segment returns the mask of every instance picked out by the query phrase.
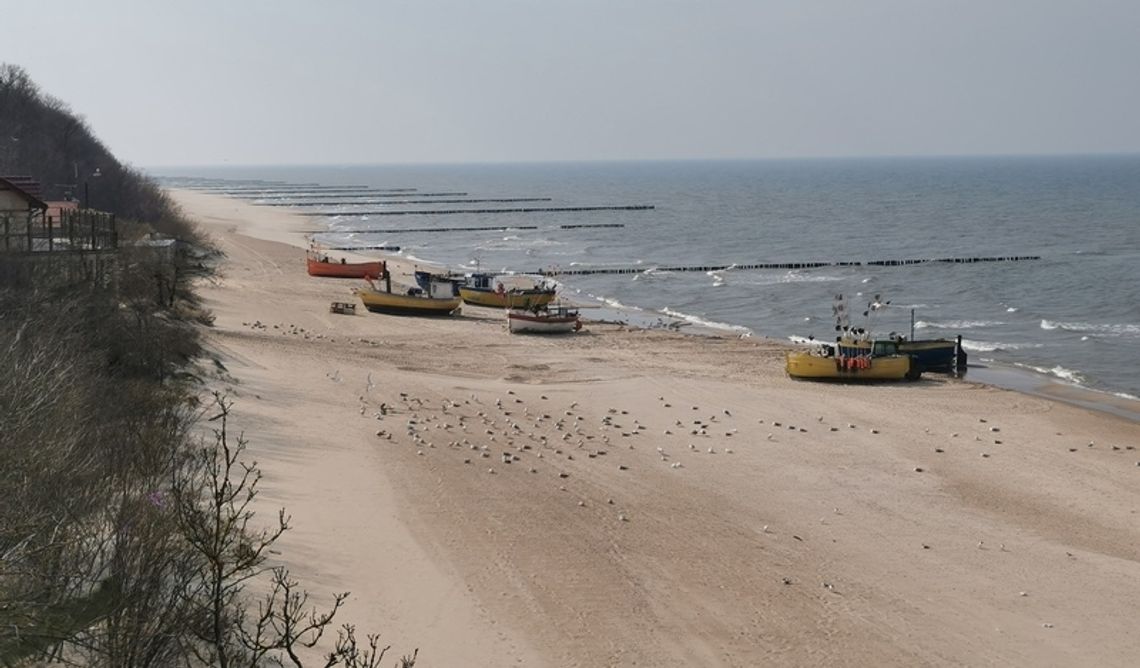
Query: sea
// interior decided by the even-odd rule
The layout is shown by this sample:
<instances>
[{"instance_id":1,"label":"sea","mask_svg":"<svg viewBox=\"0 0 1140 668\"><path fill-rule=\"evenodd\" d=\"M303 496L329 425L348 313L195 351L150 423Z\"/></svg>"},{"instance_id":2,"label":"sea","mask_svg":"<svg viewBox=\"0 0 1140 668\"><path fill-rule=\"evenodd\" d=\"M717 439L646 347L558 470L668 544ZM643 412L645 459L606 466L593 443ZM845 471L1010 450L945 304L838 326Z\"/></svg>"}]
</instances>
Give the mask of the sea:
<instances>
[{"instance_id":1,"label":"sea","mask_svg":"<svg viewBox=\"0 0 1140 668\"><path fill-rule=\"evenodd\" d=\"M1008 369L1126 400L1140 398L1140 155L1114 156L905 158L715 161L165 168L150 170L163 184L182 187L232 188L253 203L283 205L298 212L331 214L313 219L318 241L332 246L399 246L398 254L424 265L463 271L555 271L565 297L596 308L589 316L647 326L802 342L835 339L834 306L841 295L853 324L879 335L904 334L921 338L962 336L972 368ZM897 266L867 265L867 261L1040 256L1032 260L973 263L930 262ZM332 190L336 185L407 191L369 198ZM490 212L485 210L640 206L646 209ZM815 268L744 269L741 265L829 263ZM626 273L572 274L583 269L620 269Z\"/></svg>"}]
</instances>

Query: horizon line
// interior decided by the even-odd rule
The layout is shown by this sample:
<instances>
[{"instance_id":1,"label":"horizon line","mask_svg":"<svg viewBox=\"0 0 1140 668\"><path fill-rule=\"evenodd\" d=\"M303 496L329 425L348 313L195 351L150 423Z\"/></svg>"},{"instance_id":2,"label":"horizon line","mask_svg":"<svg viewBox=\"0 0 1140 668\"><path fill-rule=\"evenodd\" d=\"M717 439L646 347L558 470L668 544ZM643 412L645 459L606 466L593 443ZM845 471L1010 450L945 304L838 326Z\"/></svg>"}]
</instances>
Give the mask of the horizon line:
<instances>
[{"instance_id":1,"label":"horizon line","mask_svg":"<svg viewBox=\"0 0 1140 668\"><path fill-rule=\"evenodd\" d=\"M325 168L370 167L424 167L457 166L524 165L590 164L746 162L809 162L870 160L963 159L1091 158L1140 157L1140 151L1102 152L1014 153L880 154L856 155L755 157L697 157L641 158L551 159L390 162L351 162L207 163L164 164L139 166L144 170L202 168L274 168L316 167Z\"/></svg>"}]
</instances>

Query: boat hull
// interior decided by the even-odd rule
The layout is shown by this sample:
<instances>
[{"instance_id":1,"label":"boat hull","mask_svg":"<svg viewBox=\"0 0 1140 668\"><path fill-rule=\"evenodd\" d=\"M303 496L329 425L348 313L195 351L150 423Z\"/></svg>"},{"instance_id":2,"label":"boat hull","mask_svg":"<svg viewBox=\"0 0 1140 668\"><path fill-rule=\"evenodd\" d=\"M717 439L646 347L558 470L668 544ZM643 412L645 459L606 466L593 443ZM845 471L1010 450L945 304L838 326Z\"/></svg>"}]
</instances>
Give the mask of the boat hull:
<instances>
[{"instance_id":1,"label":"boat hull","mask_svg":"<svg viewBox=\"0 0 1140 668\"><path fill-rule=\"evenodd\" d=\"M462 303L460 298L456 297L444 299L382 292L374 290L359 290L357 294L366 309L373 312L400 315L447 316L457 313Z\"/></svg>"},{"instance_id":2,"label":"boat hull","mask_svg":"<svg viewBox=\"0 0 1140 668\"><path fill-rule=\"evenodd\" d=\"M922 370L927 371L952 371L955 367L955 353L956 345L954 341L942 339L931 339L899 342L898 347L900 353L911 355Z\"/></svg>"},{"instance_id":3,"label":"boat hull","mask_svg":"<svg viewBox=\"0 0 1140 668\"><path fill-rule=\"evenodd\" d=\"M901 380L916 379L921 370L917 367L911 357L907 355L869 358L869 366L849 368L840 362L840 358L821 356L807 352L788 352L786 366L789 376L802 379L859 381L868 380Z\"/></svg>"},{"instance_id":4,"label":"boat hull","mask_svg":"<svg viewBox=\"0 0 1140 668\"><path fill-rule=\"evenodd\" d=\"M509 292L501 292L461 286L459 290L460 295L465 303L478 306L502 308L514 308L527 309L546 305L553 301L556 295L555 290L513 290Z\"/></svg>"},{"instance_id":5,"label":"boat hull","mask_svg":"<svg viewBox=\"0 0 1140 668\"><path fill-rule=\"evenodd\" d=\"M364 278L368 276L378 277L383 275L385 262L381 261L358 263L342 263L325 262L309 257L307 261L307 270L309 275L314 276L340 278Z\"/></svg>"},{"instance_id":6,"label":"boat hull","mask_svg":"<svg viewBox=\"0 0 1140 668\"><path fill-rule=\"evenodd\" d=\"M518 313L510 312L508 316L508 328L511 333L563 334L573 332L581 328L581 323L578 314L553 316L549 315L537 315L526 313Z\"/></svg>"}]
</instances>

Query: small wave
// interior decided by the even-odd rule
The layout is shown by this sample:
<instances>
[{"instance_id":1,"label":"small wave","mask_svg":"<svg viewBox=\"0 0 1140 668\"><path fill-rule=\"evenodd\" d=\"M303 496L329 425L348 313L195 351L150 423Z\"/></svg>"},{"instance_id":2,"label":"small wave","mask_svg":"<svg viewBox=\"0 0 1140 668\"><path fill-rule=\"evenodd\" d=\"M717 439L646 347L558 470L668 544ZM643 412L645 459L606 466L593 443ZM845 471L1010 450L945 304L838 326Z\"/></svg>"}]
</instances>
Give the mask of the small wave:
<instances>
[{"instance_id":1,"label":"small wave","mask_svg":"<svg viewBox=\"0 0 1140 668\"><path fill-rule=\"evenodd\" d=\"M739 332L749 336L753 333L750 328L738 325L708 320L695 315L687 314L666 307L658 310L658 312L693 324L713 329Z\"/></svg>"},{"instance_id":2,"label":"small wave","mask_svg":"<svg viewBox=\"0 0 1140 668\"><path fill-rule=\"evenodd\" d=\"M982 352L1007 351L1013 350L1041 348L1045 344L1035 343L1014 343L992 342L962 338L962 347L969 351Z\"/></svg>"},{"instance_id":3,"label":"small wave","mask_svg":"<svg viewBox=\"0 0 1140 668\"><path fill-rule=\"evenodd\" d=\"M915 323L915 329L924 329L928 328L957 330L958 329L968 329L999 326L1006 324L1005 322L999 321L969 320L952 320L943 322L925 321L920 320Z\"/></svg>"},{"instance_id":4,"label":"small wave","mask_svg":"<svg viewBox=\"0 0 1140 668\"><path fill-rule=\"evenodd\" d=\"M1062 379L1078 384L1083 383L1083 377L1076 371L1059 365L1052 367L1049 371L1050 373Z\"/></svg>"},{"instance_id":5,"label":"small wave","mask_svg":"<svg viewBox=\"0 0 1140 668\"><path fill-rule=\"evenodd\" d=\"M1031 370L1044 375L1050 375L1070 383L1078 385L1082 385L1084 381L1084 377L1077 371L1058 365L1049 368L1015 362L1014 365L1025 369Z\"/></svg>"},{"instance_id":6,"label":"small wave","mask_svg":"<svg viewBox=\"0 0 1140 668\"><path fill-rule=\"evenodd\" d=\"M615 299L603 296L589 295L598 301L610 307L617 309L636 311L642 311L645 310L635 306L628 306Z\"/></svg>"},{"instance_id":7,"label":"small wave","mask_svg":"<svg viewBox=\"0 0 1140 668\"><path fill-rule=\"evenodd\" d=\"M1121 398L1140 401L1140 397L1123 392L1115 392L1111 395Z\"/></svg>"},{"instance_id":8,"label":"small wave","mask_svg":"<svg viewBox=\"0 0 1140 668\"><path fill-rule=\"evenodd\" d=\"M1014 313L1020 310L1016 307L1006 307L1006 312L1010 313Z\"/></svg>"},{"instance_id":9,"label":"small wave","mask_svg":"<svg viewBox=\"0 0 1140 668\"><path fill-rule=\"evenodd\" d=\"M746 281L743 275L737 278L737 282L748 285L761 286L785 284L833 282L847 280L839 276L823 275L806 275L793 271L786 272L788 273L777 275L768 275L760 274Z\"/></svg>"},{"instance_id":10,"label":"small wave","mask_svg":"<svg viewBox=\"0 0 1140 668\"><path fill-rule=\"evenodd\" d=\"M842 277L826 275L815 276L811 275L805 275L794 272L790 272L782 277L780 282L785 283L794 283L805 282L809 283L818 282L831 282L844 280Z\"/></svg>"},{"instance_id":11,"label":"small wave","mask_svg":"<svg viewBox=\"0 0 1140 668\"><path fill-rule=\"evenodd\" d=\"M1140 324L1125 323L1121 324L1105 324L1074 322L1061 322L1042 319L1040 323L1040 328L1048 331L1059 330L1115 337L1126 337L1140 336Z\"/></svg>"},{"instance_id":12,"label":"small wave","mask_svg":"<svg viewBox=\"0 0 1140 668\"><path fill-rule=\"evenodd\" d=\"M980 352L992 352L1001 349L1001 345L1002 344L982 341L975 341L963 339L961 347L969 351Z\"/></svg>"}]
</instances>

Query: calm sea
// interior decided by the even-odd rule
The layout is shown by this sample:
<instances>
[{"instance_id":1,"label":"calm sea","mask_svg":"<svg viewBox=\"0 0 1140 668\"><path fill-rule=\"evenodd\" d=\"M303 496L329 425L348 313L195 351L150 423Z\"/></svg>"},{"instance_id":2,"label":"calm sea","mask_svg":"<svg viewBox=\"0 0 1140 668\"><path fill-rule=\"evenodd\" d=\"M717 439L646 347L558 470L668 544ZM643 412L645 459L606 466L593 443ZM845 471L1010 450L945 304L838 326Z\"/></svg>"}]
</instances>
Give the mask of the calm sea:
<instances>
[{"instance_id":1,"label":"calm sea","mask_svg":"<svg viewBox=\"0 0 1140 668\"><path fill-rule=\"evenodd\" d=\"M398 245L404 255L457 269L510 270L626 266L642 269L632 274L563 277L564 290L580 301L596 303L642 323L685 321L734 332L786 339L833 338L832 302L841 293L856 307L878 295L893 306L874 315L873 331L909 333L912 307L919 337L963 335L973 362L1013 366L1056 379L1123 396L1140 397L1140 156L1112 157L988 158L510 164L478 165L155 169L156 175L416 188L419 193L464 192L470 199L550 197L544 202L356 205L331 197L297 211L343 211L343 215L319 219L333 230L321 239L335 244ZM806 270L653 271L654 266L813 261L838 261L1040 254L1039 261L984 264L930 264L902 267L830 267ZM435 215L361 216L360 211L625 205L652 204L653 210ZM433 233L399 231L407 228L537 226L530 230ZM561 225L616 223L623 227L564 229ZM393 230L384 232L336 232L363 229Z\"/></svg>"}]
</instances>

